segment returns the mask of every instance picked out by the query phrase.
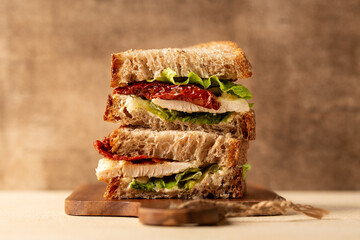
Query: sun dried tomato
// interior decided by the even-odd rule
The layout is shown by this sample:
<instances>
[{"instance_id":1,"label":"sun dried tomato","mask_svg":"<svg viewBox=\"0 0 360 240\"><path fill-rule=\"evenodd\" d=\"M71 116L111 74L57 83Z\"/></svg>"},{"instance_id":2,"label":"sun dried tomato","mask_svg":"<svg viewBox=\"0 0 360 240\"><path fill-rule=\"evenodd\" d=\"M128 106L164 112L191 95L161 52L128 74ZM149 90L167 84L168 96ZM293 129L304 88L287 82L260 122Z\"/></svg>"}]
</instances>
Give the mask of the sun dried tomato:
<instances>
[{"instance_id":1,"label":"sun dried tomato","mask_svg":"<svg viewBox=\"0 0 360 240\"><path fill-rule=\"evenodd\" d=\"M189 102L209 109L219 110L220 104L216 99L215 95L209 91L196 86L191 84L185 85L171 85L155 81L156 82L147 82L143 81L143 82L134 83L124 87L119 87L114 90L114 94L134 95L145 98L149 100L153 99L158 98L166 100L177 100Z\"/></svg>"}]
</instances>

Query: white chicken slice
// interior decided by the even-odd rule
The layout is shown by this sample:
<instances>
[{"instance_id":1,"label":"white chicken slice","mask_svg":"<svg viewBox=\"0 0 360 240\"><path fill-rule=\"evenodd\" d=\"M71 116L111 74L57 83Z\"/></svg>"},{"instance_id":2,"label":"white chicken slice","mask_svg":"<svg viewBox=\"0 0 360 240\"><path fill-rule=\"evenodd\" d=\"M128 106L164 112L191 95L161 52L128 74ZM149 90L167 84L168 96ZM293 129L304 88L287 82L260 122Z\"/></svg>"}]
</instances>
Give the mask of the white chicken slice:
<instances>
[{"instance_id":1,"label":"white chicken slice","mask_svg":"<svg viewBox=\"0 0 360 240\"><path fill-rule=\"evenodd\" d=\"M105 158L99 160L98 166L96 170L96 175L99 181L106 181L118 176L129 177L157 177L161 177L170 175L178 173L183 171L191 167L196 167L192 164L187 162L172 162L166 161L159 163L153 163L135 164L130 161L121 160L117 161Z\"/></svg>"},{"instance_id":2,"label":"white chicken slice","mask_svg":"<svg viewBox=\"0 0 360 240\"><path fill-rule=\"evenodd\" d=\"M177 100L165 100L157 98L152 100L153 103L163 108L184 112L190 113L195 112L221 113L232 112L247 112L250 110L249 105L245 99L237 98L228 95L224 95L216 99L220 103L220 107L218 110L205 108L206 107L199 106L189 102Z\"/></svg>"}]
</instances>

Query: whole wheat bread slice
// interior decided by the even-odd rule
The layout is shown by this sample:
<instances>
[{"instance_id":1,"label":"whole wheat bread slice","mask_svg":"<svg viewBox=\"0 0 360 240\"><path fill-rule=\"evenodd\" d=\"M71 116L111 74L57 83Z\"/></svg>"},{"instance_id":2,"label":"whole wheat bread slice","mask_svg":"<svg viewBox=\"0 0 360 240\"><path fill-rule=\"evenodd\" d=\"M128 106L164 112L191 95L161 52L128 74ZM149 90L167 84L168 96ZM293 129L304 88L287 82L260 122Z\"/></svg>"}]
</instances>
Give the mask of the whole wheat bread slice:
<instances>
[{"instance_id":1,"label":"whole wheat bread slice","mask_svg":"<svg viewBox=\"0 0 360 240\"><path fill-rule=\"evenodd\" d=\"M128 108L126 105L126 101L129 96L115 94L109 96L106 109L103 120L118 123L122 126L126 126L130 125L135 126L140 126L144 128L149 128L160 131L167 130L176 130L189 131L193 130L198 131L211 132L224 135L230 133L232 137L247 140L255 140L255 112L252 110L245 113L233 113L227 122L221 122L218 124L196 124L187 122L183 122L179 120L172 121L172 122L164 120L144 109L138 108Z\"/></svg>"},{"instance_id":2,"label":"whole wheat bread slice","mask_svg":"<svg viewBox=\"0 0 360 240\"><path fill-rule=\"evenodd\" d=\"M246 78L252 76L251 65L242 51L234 42L223 42L212 42L201 44L186 48L170 48L160 49L138 50L130 50L120 53L112 54L111 79L111 87L117 87L124 86L130 83L140 81L159 78L163 69L170 68L176 72L178 77L187 77L190 72L193 72L202 78L207 78L213 75L217 76L221 79L225 79L232 80Z\"/></svg>"},{"instance_id":3,"label":"whole wheat bread slice","mask_svg":"<svg viewBox=\"0 0 360 240\"><path fill-rule=\"evenodd\" d=\"M138 128L120 127L110 134L109 139L112 153L121 156L125 156L134 157L139 155L143 155L151 157L179 161L192 161L196 164L200 165L216 163L221 166L229 167L233 167L245 164L247 160L246 156L249 142L229 137L231 134L223 135L198 131L179 131L175 130L159 131Z\"/></svg>"},{"instance_id":4,"label":"whole wheat bread slice","mask_svg":"<svg viewBox=\"0 0 360 240\"><path fill-rule=\"evenodd\" d=\"M156 192L133 189L129 186L131 179L124 179L116 177L112 179L105 192L104 196L109 199L138 198L154 199L157 198L177 198L188 199L217 198L240 198L244 195L245 189L245 181L242 177L242 167L237 167L233 168L226 168L221 171L215 173L207 176L199 183L189 190L178 189L162 190Z\"/></svg>"}]
</instances>

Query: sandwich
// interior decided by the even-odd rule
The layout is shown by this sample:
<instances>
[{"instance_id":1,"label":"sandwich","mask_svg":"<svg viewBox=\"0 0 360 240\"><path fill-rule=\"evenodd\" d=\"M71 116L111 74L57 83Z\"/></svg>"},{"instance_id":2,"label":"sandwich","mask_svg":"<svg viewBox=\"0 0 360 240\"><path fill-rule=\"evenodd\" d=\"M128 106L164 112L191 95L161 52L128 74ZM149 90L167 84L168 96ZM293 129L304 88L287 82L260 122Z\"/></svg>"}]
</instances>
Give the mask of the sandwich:
<instances>
[{"instance_id":1,"label":"sandwich","mask_svg":"<svg viewBox=\"0 0 360 240\"><path fill-rule=\"evenodd\" d=\"M118 124L118 128L102 140L95 141L94 146L102 156L95 171L98 180L109 183L104 196L110 199L133 198L181 198L185 199L214 198L240 198L245 194L245 174L250 168L246 156L250 141L255 139L255 114L249 101L253 97L248 89L235 81L252 76L251 65L242 51L234 42L212 42L181 49L177 48L142 50L132 50L112 55L111 76L111 86L114 92L108 97L104 120Z\"/></svg>"}]
</instances>

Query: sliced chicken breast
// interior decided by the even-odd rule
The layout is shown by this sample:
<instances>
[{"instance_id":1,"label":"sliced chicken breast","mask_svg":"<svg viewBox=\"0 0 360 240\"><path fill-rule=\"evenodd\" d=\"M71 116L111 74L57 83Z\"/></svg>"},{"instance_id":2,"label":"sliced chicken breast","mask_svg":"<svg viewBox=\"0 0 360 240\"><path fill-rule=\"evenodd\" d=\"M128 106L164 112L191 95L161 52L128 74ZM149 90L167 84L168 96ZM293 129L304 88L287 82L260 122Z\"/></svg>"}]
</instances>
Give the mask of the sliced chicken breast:
<instances>
[{"instance_id":1,"label":"sliced chicken breast","mask_svg":"<svg viewBox=\"0 0 360 240\"><path fill-rule=\"evenodd\" d=\"M184 171L188 168L195 167L192 163L184 162L172 162L166 161L159 163L155 163L135 164L130 161L121 160L119 161L112 160L105 158L99 160L98 166L96 170L97 179L101 181L106 181L118 176L123 177L161 177L170 175Z\"/></svg>"},{"instance_id":2,"label":"sliced chicken breast","mask_svg":"<svg viewBox=\"0 0 360 240\"><path fill-rule=\"evenodd\" d=\"M195 112L221 113L232 112L247 112L250 110L249 105L245 99L228 97L227 95L223 97L218 97L217 100L221 104L220 108L217 110L205 108L185 101L173 100L165 100L157 98L152 100L153 103L163 108L184 112L190 113Z\"/></svg>"}]
</instances>

